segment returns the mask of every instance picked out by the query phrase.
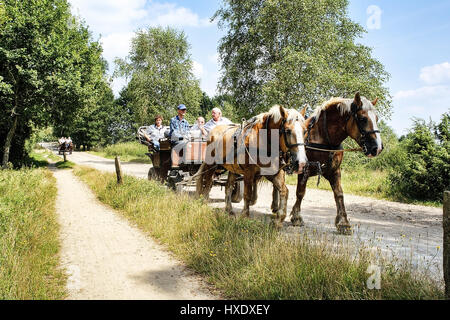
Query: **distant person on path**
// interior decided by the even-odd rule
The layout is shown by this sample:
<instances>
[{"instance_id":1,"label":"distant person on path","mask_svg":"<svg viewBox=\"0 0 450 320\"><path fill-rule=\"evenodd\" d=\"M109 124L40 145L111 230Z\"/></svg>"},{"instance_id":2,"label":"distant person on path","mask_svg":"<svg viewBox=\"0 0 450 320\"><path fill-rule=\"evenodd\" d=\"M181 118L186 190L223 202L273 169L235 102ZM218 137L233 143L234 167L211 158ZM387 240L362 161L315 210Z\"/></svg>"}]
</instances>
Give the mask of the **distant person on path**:
<instances>
[{"instance_id":1,"label":"distant person on path","mask_svg":"<svg viewBox=\"0 0 450 320\"><path fill-rule=\"evenodd\" d=\"M66 140L66 148L69 148L71 143L72 143L72 138L71 140L70 135Z\"/></svg>"}]
</instances>

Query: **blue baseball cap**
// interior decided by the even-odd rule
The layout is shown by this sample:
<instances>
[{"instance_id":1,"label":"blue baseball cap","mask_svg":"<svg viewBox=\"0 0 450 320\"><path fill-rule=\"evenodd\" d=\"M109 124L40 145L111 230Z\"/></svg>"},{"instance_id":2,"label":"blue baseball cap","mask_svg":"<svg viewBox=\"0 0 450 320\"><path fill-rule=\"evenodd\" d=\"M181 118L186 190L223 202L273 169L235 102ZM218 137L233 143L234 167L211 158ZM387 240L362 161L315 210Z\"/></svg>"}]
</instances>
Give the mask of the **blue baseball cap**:
<instances>
[{"instance_id":1,"label":"blue baseball cap","mask_svg":"<svg viewBox=\"0 0 450 320\"><path fill-rule=\"evenodd\" d=\"M180 104L177 108L179 110L186 110L187 109L185 105L184 104Z\"/></svg>"}]
</instances>

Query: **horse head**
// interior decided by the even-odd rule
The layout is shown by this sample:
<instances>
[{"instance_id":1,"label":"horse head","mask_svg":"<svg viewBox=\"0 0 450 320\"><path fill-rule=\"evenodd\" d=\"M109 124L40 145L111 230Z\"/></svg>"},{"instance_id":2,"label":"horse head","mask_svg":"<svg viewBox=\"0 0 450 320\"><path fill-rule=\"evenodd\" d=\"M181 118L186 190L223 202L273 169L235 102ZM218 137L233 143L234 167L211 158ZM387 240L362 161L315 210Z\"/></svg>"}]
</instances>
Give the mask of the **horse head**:
<instances>
[{"instance_id":1,"label":"horse head","mask_svg":"<svg viewBox=\"0 0 450 320\"><path fill-rule=\"evenodd\" d=\"M286 109L281 106L274 106L269 113L280 115L273 117L274 127L278 127L280 132L279 141L280 150L286 155L287 155L293 170L294 174L301 174L307 162L304 139L304 133L306 129L304 116L306 111L306 108L300 112L293 109Z\"/></svg>"},{"instance_id":2,"label":"horse head","mask_svg":"<svg viewBox=\"0 0 450 320\"><path fill-rule=\"evenodd\" d=\"M374 157L379 155L383 149L383 145L381 139L380 131L377 124L378 118L374 107L378 101L378 99L376 99L372 102L365 98L360 96L359 91L355 96L354 100L351 105L351 115L346 125L348 134L362 147L364 154L369 157Z\"/></svg>"}]
</instances>

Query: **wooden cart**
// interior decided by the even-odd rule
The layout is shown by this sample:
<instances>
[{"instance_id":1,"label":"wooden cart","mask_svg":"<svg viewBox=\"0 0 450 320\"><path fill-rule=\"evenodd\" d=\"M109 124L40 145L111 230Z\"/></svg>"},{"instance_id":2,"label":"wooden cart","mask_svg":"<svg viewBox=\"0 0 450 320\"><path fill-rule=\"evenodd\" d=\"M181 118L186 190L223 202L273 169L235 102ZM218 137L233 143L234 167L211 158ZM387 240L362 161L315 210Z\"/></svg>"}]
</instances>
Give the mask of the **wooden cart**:
<instances>
[{"instance_id":1,"label":"wooden cart","mask_svg":"<svg viewBox=\"0 0 450 320\"><path fill-rule=\"evenodd\" d=\"M159 139L160 149L156 150L151 142L146 140L143 134L149 128L145 126L138 129L137 138L141 143L147 145L149 150L147 154L152 162L152 166L149 170L148 175L148 180L157 180L168 185L172 190L180 191L185 188L195 186L196 181L194 177L205 160L207 143L206 139L202 138L191 138L182 141L183 146L181 154L177 150L181 148L175 148L169 139ZM242 177L238 177L233 190L232 200L235 204L239 202L243 199L244 186ZM227 172L223 167L216 168L213 185L226 186L227 180Z\"/></svg>"}]
</instances>

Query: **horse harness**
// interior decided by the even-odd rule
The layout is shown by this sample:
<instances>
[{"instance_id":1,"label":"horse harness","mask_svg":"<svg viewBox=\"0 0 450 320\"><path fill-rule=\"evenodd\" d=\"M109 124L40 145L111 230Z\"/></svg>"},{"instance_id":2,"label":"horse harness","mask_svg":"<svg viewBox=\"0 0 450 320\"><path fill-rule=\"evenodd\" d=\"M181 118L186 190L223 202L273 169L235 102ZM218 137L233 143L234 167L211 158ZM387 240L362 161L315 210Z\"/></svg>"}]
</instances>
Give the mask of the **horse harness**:
<instances>
[{"instance_id":1,"label":"horse harness","mask_svg":"<svg viewBox=\"0 0 450 320\"><path fill-rule=\"evenodd\" d=\"M279 130L280 134L284 137L285 143L288 149L287 153L281 150L280 151L280 162L283 168L288 167L287 171L291 166L292 161L291 160L293 156L290 152L290 149L299 146L305 146L305 143L299 143L293 144L289 143L287 136L287 132L284 126L287 122L286 119L283 119L280 126ZM259 166L255 160L251 158L250 152L245 144L245 139L248 133L242 134L243 130L246 129L255 122L256 118L254 117L247 121L244 118L243 121L239 127L233 135L234 147L237 153L238 147L238 140L240 139L242 144L245 148L246 152L255 164L259 167ZM263 129L265 129L269 132L269 124L271 116L269 115L266 119ZM245 170L239 162L238 163L239 167L243 170ZM270 153L270 148L268 148L268 152ZM270 141L270 139L267 140Z\"/></svg>"},{"instance_id":2,"label":"horse harness","mask_svg":"<svg viewBox=\"0 0 450 320\"><path fill-rule=\"evenodd\" d=\"M323 144L313 143L309 142L310 137L310 133L312 129L317 123L318 118L314 117L310 122L307 129L307 135L305 141L306 143L305 148L316 151L329 153L328 162L321 165L319 161L313 162L308 161L306 165L304 179L306 179L309 175L309 167L316 167L319 176L317 184L318 186L320 182L320 177L322 174L322 167L327 167L331 168L332 162L333 157L336 152L342 152L346 151L348 152L361 151L361 150L365 153L367 152L367 148L365 144L368 135L381 132L378 130L366 131L363 127L363 125L357 116L357 112L361 110L361 107L359 107L353 102L351 106L351 111L350 115L346 118L345 123L347 123L352 116L357 125L359 131L361 135L360 141L363 146L362 148L350 149L343 149L342 144L338 145L331 145L327 124L327 110L322 110L323 116L323 126L325 134L325 138L328 144Z\"/></svg>"},{"instance_id":3,"label":"horse harness","mask_svg":"<svg viewBox=\"0 0 450 320\"><path fill-rule=\"evenodd\" d=\"M353 101L351 108L351 112L347 118L346 117L345 124L352 116L356 123L361 136L360 142L363 146L362 148L350 149L343 149L342 144L337 146L330 143L330 141L327 124L326 110L323 110L323 125L325 133L325 138L328 144L323 144L311 143L309 142L311 130L317 122L317 118L313 118L309 124L307 129L306 146L307 149L324 152L329 152L331 157L333 156L335 152L351 152L360 151L367 152L367 149L365 145L365 141L370 134L380 133L380 130L376 130L366 131L363 127L362 121L357 117L357 112L361 110L361 107L358 107Z\"/></svg>"}]
</instances>

